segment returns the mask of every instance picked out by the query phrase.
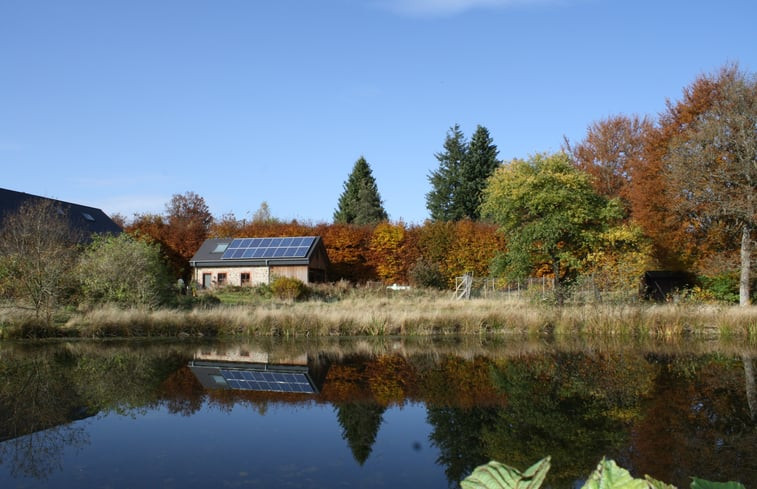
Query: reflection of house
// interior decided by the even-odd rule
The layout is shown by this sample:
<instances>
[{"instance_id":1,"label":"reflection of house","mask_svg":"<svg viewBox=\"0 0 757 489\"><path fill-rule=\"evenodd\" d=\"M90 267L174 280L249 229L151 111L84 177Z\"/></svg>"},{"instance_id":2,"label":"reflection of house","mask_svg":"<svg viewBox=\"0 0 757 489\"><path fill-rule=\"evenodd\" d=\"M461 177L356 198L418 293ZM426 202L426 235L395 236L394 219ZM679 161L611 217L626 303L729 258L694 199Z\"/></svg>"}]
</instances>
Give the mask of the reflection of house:
<instances>
[{"instance_id":1,"label":"reflection of house","mask_svg":"<svg viewBox=\"0 0 757 489\"><path fill-rule=\"evenodd\" d=\"M120 234L123 230L100 209L56 200L20 192L0 188L0 225L7 215L17 212L24 203L48 202L54 203L61 214L65 214L72 229L79 231L88 238L94 234Z\"/></svg>"},{"instance_id":2,"label":"reflection of house","mask_svg":"<svg viewBox=\"0 0 757 489\"><path fill-rule=\"evenodd\" d=\"M190 261L193 271L193 279L206 288L225 285L254 285L270 283L273 277L279 276L296 278L305 283L320 282L325 280L329 261L325 248L320 237L314 236L299 237L212 239L206 240Z\"/></svg>"},{"instance_id":3,"label":"reflection of house","mask_svg":"<svg viewBox=\"0 0 757 489\"><path fill-rule=\"evenodd\" d=\"M315 394L319 391L315 381L310 374L307 355L302 355L292 358L279 358L276 363L272 363L268 353L240 348L232 351L199 351L189 365L192 372L206 389L231 389L269 392Z\"/></svg>"}]
</instances>

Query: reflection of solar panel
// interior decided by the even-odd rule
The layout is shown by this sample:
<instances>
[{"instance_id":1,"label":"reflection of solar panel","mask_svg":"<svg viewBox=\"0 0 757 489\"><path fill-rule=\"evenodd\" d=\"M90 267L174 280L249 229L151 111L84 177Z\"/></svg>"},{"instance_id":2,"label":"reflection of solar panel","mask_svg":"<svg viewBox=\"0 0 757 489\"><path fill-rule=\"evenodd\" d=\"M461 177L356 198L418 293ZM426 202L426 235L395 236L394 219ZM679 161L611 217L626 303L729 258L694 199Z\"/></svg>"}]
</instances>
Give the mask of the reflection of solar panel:
<instances>
[{"instance_id":1,"label":"reflection of solar panel","mask_svg":"<svg viewBox=\"0 0 757 489\"><path fill-rule=\"evenodd\" d=\"M234 239L228 246L221 259L297 258L305 258L316 237L286 237L284 238L242 238Z\"/></svg>"},{"instance_id":2,"label":"reflection of solar panel","mask_svg":"<svg viewBox=\"0 0 757 489\"><path fill-rule=\"evenodd\" d=\"M220 372L223 377L230 388L235 389L261 391L283 392L296 393L314 393L316 392L305 373L297 372L280 372L221 369Z\"/></svg>"}]
</instances>

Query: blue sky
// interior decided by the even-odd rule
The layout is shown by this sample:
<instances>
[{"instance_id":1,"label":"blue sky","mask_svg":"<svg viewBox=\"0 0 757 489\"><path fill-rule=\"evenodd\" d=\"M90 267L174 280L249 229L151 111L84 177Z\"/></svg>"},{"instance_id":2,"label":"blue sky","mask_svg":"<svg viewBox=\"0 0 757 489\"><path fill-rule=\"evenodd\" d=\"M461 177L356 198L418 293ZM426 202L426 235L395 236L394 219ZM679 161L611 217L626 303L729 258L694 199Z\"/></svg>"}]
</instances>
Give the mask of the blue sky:
<instances>
[{"instance_id":1,"label":"blue sky","mask_svg":"<svg viewBox=\"0 0 757 489\"><path fill-rule=\"evenodd\" d=\"M277 218L329 222L346 178L360 155L370 163L390 219L420 224L428 216L424 195L429 191L428 174L439 165L433 154L441 150L447 130L457 122L469 138L479 123L488 128L504 160L559 149L564 136L578 142L592 122L616 114L658 115L698 74L713 72L727 62L738 62L743 70L757 70L757 3L752 0L403 0L1 0L0 13L0 187L72 201L130 217L135 213L161 213L173 194L193 191L204 197L214 216L232 212L239 218L249 218L264 200Z\"/></svg>"}]
</instances>

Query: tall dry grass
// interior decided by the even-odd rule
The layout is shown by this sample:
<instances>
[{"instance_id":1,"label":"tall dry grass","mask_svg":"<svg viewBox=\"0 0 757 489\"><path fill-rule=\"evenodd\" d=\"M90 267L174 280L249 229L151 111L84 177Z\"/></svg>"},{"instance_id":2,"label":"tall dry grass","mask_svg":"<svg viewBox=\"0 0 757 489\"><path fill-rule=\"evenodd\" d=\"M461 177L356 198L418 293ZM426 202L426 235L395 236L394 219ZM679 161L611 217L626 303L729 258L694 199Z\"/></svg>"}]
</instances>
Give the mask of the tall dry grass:
<instances>
[{"instance_id":1,"label":"tall dry grass","mask_svg":"<svg viewBox=\"0 0 757 489\"><path fill-rule=\"evenodd\" d=\"M602 305L557 307L536 305L523 301L504 301L493 299L455 300L446 295L428 295L424 296L395 294L383 296L355 295L332 301L314 300L303 302L268 301L255 304L226 305L188 310L161 310L101 308L75 314L52 332L44 329L40 335L90 337L221 336L268 336L301 337L356 336L415 336L461 334L466 335L536 335L625 336L659 338L688 336L697 337L736 337L757 341L757 307L690 305ZM34 330L27 327L24 334L13 321L2 318L0 337L22 337Z\"/></svg>"}]
</instances>

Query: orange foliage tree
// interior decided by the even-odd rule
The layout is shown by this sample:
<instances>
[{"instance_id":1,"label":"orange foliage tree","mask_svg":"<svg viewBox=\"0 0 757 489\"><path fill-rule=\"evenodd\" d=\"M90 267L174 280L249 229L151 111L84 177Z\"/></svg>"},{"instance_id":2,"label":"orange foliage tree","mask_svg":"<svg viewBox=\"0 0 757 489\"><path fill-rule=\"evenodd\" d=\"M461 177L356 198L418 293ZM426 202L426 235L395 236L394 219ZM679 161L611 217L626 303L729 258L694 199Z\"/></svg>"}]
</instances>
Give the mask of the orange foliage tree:
<instances>
[{"instance_id":1,"label":"orange foliage tree","mask_svg":"<svg viewBox=\"0 0 757 489\"><path fill-rule=\"evenodd\" d=\"M386 283L400 283L406 281L408 264L404 251L404 243L406 232L404 223L392 224L388 222L382 222L375 227L371 236L370 245L370 260L377 273L379 279Z\"/></svg>"},{"instance_id":2,"label":"orange foliage tree","mask_svg":"<svg viewBox=\"0 0 757 489\"><path fill-rule=\"evenodd\" d=\"M318 226L315 230L322 238L328 254L331 265L330 276L336 279L343 279L356 282L362 282L376 279L375 270L369 260L369 249L372 230L371 226L355 226L344 224L325 225Z\"/></svg>"},{"instance_id":3,"label":"orange foliage tree","mask_svg":"<svg viewBox=\"0 0 757 489\"><path fill-rule=\"evenodd\" d=\"M455 222L453 239L442 262L442 269L449 285L453 285L455 278L471 272L475 277L485 277L489 275L490 266L495 256L504 249L504 237L499 233L494 225L466 220Z\"/></svg>"},{"instance_id":4,"label":"orange foliage tree","mask_svg":"<svg viewBox=\"0 0 757 489\"><path fill-rule=\"evenodd\" d=\"M631 183L631 170L636 167L643 156L647 134L653 127L652 122L645 117L617 115L593 123L589 126L585 139L572 147L566 139L567 148L577 167L592 176L592 185L597 193L609 199L618 197L627 203L629 190Z\"/></svg>"}]
</instances>

